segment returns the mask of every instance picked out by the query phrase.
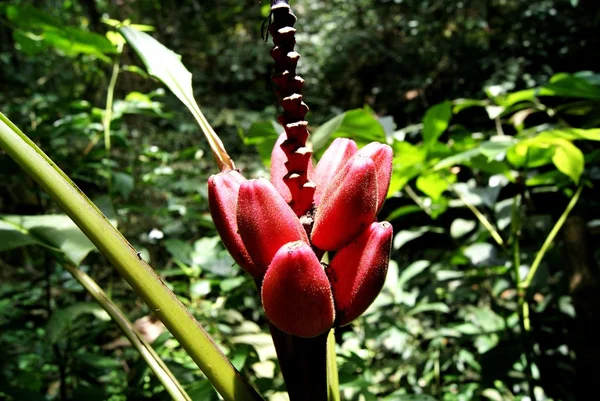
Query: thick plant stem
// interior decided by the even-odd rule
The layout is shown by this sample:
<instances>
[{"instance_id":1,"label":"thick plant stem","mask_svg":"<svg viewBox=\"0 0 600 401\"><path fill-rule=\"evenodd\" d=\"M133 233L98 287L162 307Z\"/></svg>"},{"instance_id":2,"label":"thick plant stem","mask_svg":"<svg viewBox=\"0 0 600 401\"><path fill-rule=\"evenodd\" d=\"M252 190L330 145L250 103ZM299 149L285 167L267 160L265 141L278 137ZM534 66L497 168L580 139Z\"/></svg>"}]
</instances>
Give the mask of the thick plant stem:
<instances>
[{"instance_id":1,"label":"thick plant stem","mask_svg":"<svg viewBox=\"0 0 600 401\"><path fill-rule=\"evenodd\" d=\"M327 341L327 371L328 393L328 401L340 401L339 381L337 364L336 355L336 344L335 340L334 329L331 329L329 333Z\"/></svg>"},{"instance_id":2,"label":"thick plant stem","mask_svg":"<svg viewBox=\"0 0 600 401\"><path fill-rule=\"evenodd\" d=\"M290 401L328 401L327 368L326 354L327 350L327 332L313 338L302 338L284 332L269 323L270 332L274 342L280 366L286 385Z\"/></svg>"},{"instance_id":3,"label":"thick plant stem","mask_svg":"<svg viewBox=\"0 0 600 401\"><path fill-rule=\"evenodd\" d=\"M328 401L328 379L327 344L328 332L313 338L302 338L283 332L269 322L269 328L276 351L280 367L287 389L290 401ZM262 284L259 279L255 279L255 284L260 294Z\"/></svg>"},{"instance_id":4,"label":"thick plant stem","mask_svg":"<svg viewBox=\"0 0 600 401\"><path fill-rule=\"evenodd\" d=\"M154 373L165 388L173 400L178 401L191 401L191 399L172 373L151 346L137 331L125 315L97 284L93 279L84 272L72 265L66 263L62 265L87 291L96 301L109 315L129 340L132 345L140 354L148 366Z\"/></svg>"},{"instance_id":5,"label":"thick plant stem","mask_svg":"<svg viewBox=\"0 0 600 401\"><path fill-rule=\"evenodd\" d=\"M123 236L120 232L116 230L101 212L53 162L24 134L0 112L0 147L32 177L59 205L125 279L165 325L200 368L224 399L234 401L254 401L262 399L240 375L208 335L177 298L164 284L152 268L139 257L136 251Z\"/></svg>"}]
</instances>

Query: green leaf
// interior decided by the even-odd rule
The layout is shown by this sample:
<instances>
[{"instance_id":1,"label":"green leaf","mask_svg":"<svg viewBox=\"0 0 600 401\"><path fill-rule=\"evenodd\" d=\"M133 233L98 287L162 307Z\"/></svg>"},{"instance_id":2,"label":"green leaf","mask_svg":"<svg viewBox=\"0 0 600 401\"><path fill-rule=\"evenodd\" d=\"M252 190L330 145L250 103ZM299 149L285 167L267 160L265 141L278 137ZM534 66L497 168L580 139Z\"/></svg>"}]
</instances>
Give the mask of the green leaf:
<instances>
[{"instance_id":1,"label":"green leaf","mask_svg":"<svg viewBox=\"0 0 600 401\"><path fill-rule=\"evenodd\" d=\"M226 166L233 168L233 164L226 152L221 141L216 134L202 113L194 98L192 84L192 75L183 64L180 56L166 47L149 35L130 26L119 27L119 31L140 57L144 63L150 75L162 81L181 102L190 110L203 132L218 162L219 167Z\"/></svg>"},{"instance_id":2,"label":"green leaf","mask_svg":"<svg viewBox=\"0 0 600 401\"><path fill-rule=\"evenodd\" d=\"M519 141L509 136L496 136L487 141L483 142L472 149L453 155L441 160L434 166L433 170L439 170L446 169L455 165L470 165L472 160L482 155L486 157L487 161L493 161L510 148L516 144Z\"/></svg>"},{"instance_id":3,"label":"green leaf","mask_svg":"<svg viewBox=\"0 0 600 401\"><path fill-rule=\"evenodd\" d=\"M453 114L457 114L463 110L473 107L484 107L488 105L489 101L484 100L472 99L457 99L452 102L454 106L452 110Z\"/></svg>"},{"instance_id":4,"label":"green leaf","mask_svg":"<svg viewBox=\"0 0 600 401\"><path fill-rule=\"evenodd\" d=\"M29 233L25 228L11 220L5 220L6 216L0 216L0 252L5 251L24 246L34 244L43 244L32 236Z\"/></svg>"},{"instance_id":5,"label":"green leaf","mask_svg":"<svg viewBox=\"0 0 600 401\"><path fill-rule=\"evenodd\" d=\"M600 100L600 87L592 84L586 79L565 73L560 73L553 76L550 80L550 82L542 87L538 93L542 96L555 96L566 97L583 98L596 100Z\"/></svg>"},{"instance_id":6,"label":"green leaf","mask_svg":"<svg viewBox=\"0 0 600 401\"><path fill-rule=\"evenodd\" d=\"M450 119L452 115L452 104L449 100L436 105L427 110L423 120L423 140L426 145L429 145L437 141L442 134L448 127Z\"/></svg>"},{"instance_id":7,"label":"green leaf","mask_svg":"<svg viewBox=\"0 0 600 401\"><path fill-rule=\"evenodd\" d=\"M440 198L443 192L448 189L449 185L456 181L456 177L454 174L450 174L443 172L432 172L419 176L416 182L417 188L437 202Z\"/></svg>"},{"instance_id":8,"label":"green leaf","mask_svg":"<svg viewBox=\"0 0 600 401\"><path fill-rule=\"evenodd\" d=\"M547 131L548 135L554 136L558 136L568 140L583 140L600 141L600 129L578 129L573 128L569 129L563 129L557 130Z\"/></svg>"},{"instance_id":9,"label":"green leaf","mask_svg":"<svg viewBox=\"0 0 600 401\"><path fill-rule=\"evenodd\" d=\"M78 303L56 311L52 315L49 320L46 327L46 337L51 344L55 344L62 339L67 338L67 334L76 319L83 314L92 314L104 321L110 321L110 316L97 303Z\"/></svg>"},{"instance_id":10,"label":"green leaf","mask_svg":"<svg viewBox=\"0 0 600 401\"><path fill-rule=\"evenodd\" d=\"M584 157L582 152L568 140L563 137L575 135L572 131L546 131L534 137L522 141L511 147L507 153L507 158L513 165L517 166L538 167L553 162L559 171L568 176L577 184L584 168ZM593 138L593 133L587 133Z\"/></svg>"},{"instance_id":11,"label":"green leaf","mask_svg":"<svg viewBox=\"0 0 600 401\"><path fill-rule=\"evenodd\" d=\"M91 242L72 221L68 216L64 215L16 216L9 216L5 215L0 217L0 239L9 237L13 234L14 238L5 243L0 241L0 250L8 250L20 246L32 244L38 244L47 246L61 251L74 265L79 265L89 252L97 248Z\"/></svg>"},{"instance_id":12,"label":"green leaf","mask_svg":"<svg viewBox=\"0 0 600 401\"><path fill-rule=\"evenodd\" d=\"M194 382L187 387L187 391L190 397L194 400L213 401L217 401L220 399L218 395L211 384L208 380L202 380Z\"/></svg>"},{"instance_id":13,"label":"green leaf","mask_svg":"<svg viewBox=\"0 0 600 401\"><path fill-rule=\"evenodd\" d=\"M468 163L471 159L481 154L481 148L475 148L450 156L439 161L433 168L433 170L442 170L457 165L464 165Z\"/></svg>"},{"instance_id":14,"label":"green leaf","mask_svg":"<svg viewBox=\"0 0 600 401\"><path fill-rule=\"evenodd\" d=\"M415 205L407 205L398 208L391 212L384 220L389 222L409 214L421 212L422 209L419 206Z\"/></svg>"},{"instance_id":15,"label":"green leaf","mask_svg":"<svg viewBox=\"0 0 600 401\"><path fill-rule=\"evenodd\" d=\"M505 108L507 108L515 104L523 102L534 102L536 99L536 89L527 89L504 95L493 97L493 101L497 104Z\"/></svg>"},{"instance_id":16,"label":"green leaf","mask_svg":"<svg viewBox=\"0 0 600 401\"><path fill-rule=\"evenodd\" d=\"M556 147L552 160L557 169L572 179L577 184L584 169L584 157L582 151L570 142L564 140L559 142L559 146Z\"/></svg>"},{"instance_id":17,"label":"green leaf","mask_svg":"<svg viewBox=\"0 0 600 401\"><path fill-rule=\"evenodd\" d=\"M450 233L453 238L458 238L463 236L472 231L476 227L477 223L472 220L468 220L457 218L452 222L450 229Z\"/></svg>"},{"instance_id":18,"label":"green leaf","mask_svg":"<svg viewBox=\"0 0 600 401\"><path fill-rule=\"evenodd\" d=\"M386 143L386 135L383 127L371 111L364 109L354 109L337 116L318 127L311 135L311 139L315 153L321 153L329 142L337 137L347 137L355 140L359 147L373 141Z\"/></svg>"},{"instance_id":19,"label":"green leaf","mask_svg":"<svg viewBox=\"0 0 600 401\"><path fill-rule=\"evenodd\" d=\"M403 247L407 243L424 235L424 234L433 230L431 226L426 226L413 230L402 230L395 234L393 244L393 249L397 250Z\"/></svg>"},{"instance_id":20,"label":"green leaf","mask_svg":"<svg viewBox=\"0 0 600 401\"><path fill-rule=\"evenodd\" d=\"M268 167L270 166L271 156L274 144L279 136L284 130L282 126L275 121L260 121L252 124L248 130L243 136L244 144L255 146L259 154L264 165Z\"/></svg>"},{"instance_id":21,"label":"green leaf","mask_svg":"<svg viewBox=\"0 0 600 401\"><path fill-rule=\"evenodd\" d=\"M393 169L388 196L394 194L402 189L408 182L421 173L425 166L424 165L428 153L420 146L413 145L407 142L397 142L393 144L394 154Z\"/></svg>"},{"instance_id":22,"label":"green leaf","mask_svg":"<svg viewBox=\"0 0 600 401\"><path fill-rule=\"evenodd\" d=\"M397 284L398 288L402 288L412 279L421 273L431 265L430 261L423 260L419 260L414 262L404 269L400 275L398 279Z\"/></svg>"},{"instance_id":23,"label":"green leaf","mask_svg":"<svg viewBox=\"0 0 600 401\"><path fill-rule=\"evenodd\" d=\"M54 48L69 57L74 57L80 54L90 54L107 61L106 54L117 54L117 49L106 37L74 27L66 26L59 20L30 6L20 6L11 5L6 8L6 15L10 22L19 28L15 32L14 37L16 42L21 46L22 50L30 54L35 54L49 46Z\"/></svg>"}]
</instances>

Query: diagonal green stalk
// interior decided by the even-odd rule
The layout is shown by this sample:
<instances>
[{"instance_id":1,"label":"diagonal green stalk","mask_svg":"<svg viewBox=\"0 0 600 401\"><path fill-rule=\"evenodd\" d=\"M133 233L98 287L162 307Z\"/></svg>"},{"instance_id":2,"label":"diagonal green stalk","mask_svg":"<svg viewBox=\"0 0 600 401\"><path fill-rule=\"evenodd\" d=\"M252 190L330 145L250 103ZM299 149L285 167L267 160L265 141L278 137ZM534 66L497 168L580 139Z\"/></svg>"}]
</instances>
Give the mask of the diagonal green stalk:
<instances>
[{"instance_id":1,"label":"diagonal green stalk","mask_svg":"<svg viewBox=\"0 0 600 401\"><path fill-rule=\"evenodd\" d=\"M525 371L527 379L529 396L531 400L536 401L536 396L534 391L534 387L532 362L532 347L528 336L529 326L529 304L527 300L525 291L521 286L521 279L519 269L521 264L520 247L520 234L522 225L520 212L521 196L517 195L514 199L511 214L511 233L512 245L514 278L517 291L518 304L517 311L522 331L520 338L526 367Z\"/></svg>"},{"instance_id":2,"label":"diagonal green stalk","mask_svg":"<svg viewBox=\"0 0 600 401\"><path fill-rule=\"evenodd\" d=\"M121 54L125 43L119 43L117 47L117 55L113 63L111 77L107 91L105 111L103 121L104 134L106 157L110 159L111 141L110 125L112 121L113 107L114 93L118 76L120 72L120 64Z\"/></svg>"},{"instance_id":3,"label":"diagonal green stalk","mask_svg":"<svg viewBox=\"0 0 600 401\"><path fill-rule=\"evenodd\" d=\"M150 266L137 256L137 252L101 212L52 161L23 133L0 112L0 147L32 177L59 205L125 279L170 331L200 368L226 401L254 401L262 399L256 392L241 376L208 335L177 298L166 286Z\"/></svg>"},{"instance_id":4,"label":"diagonal green stalk","mask_svg":"<svg viewBox=\"0 0 600 401\"><path fill-rule=\"evenodd\" d=\"M488 231L499 246L504 247L505 244L501 236L495 228L487 218L478 210L476 206L471 203L463 194L452 187L450 187L451 189L465 205L469 209L472 211L472 212Z\"/></svg>"},{"instance_id":5,"label":"diagonal green stalk","mask_svg":"<svg viewBox=\"0 0 600 401\"><path fill-rule=\"evenodd\" d=\"M63 266L87 291L109 315L129 340L134 348L139 352L141 356L163 385L174 401L192 401L179 382L175 377L152 347L137 331L125 315L97 284L89 275L68 263L64 263Z\"/></svg>"},{"instance_id":6,"label":"diagonal green stalk","mask_svg":"<svg viewBox=\"0 0 600 401\"><path fill-rule=\"evenodd\" d=\"M340 401L339 381L337 364L336 355L336 344L335 340L334 329L331 329L329 333L327 340L327 374L328 396L328 401Z\"/></svg>"},{"instance_id":7,"label":"diagonal green stalk","mask_svg":"<svg viewBox=\"0 0 600 401\"><path fill-rule=\"evenodd\" d=\"M572 210L578 201L583 189L583 184L581 184L556 223L547 237L535 258L527 275L521 286L524 290L528 289L536 273L545 254L554 240Z\"/></svg>"}]
</instances>

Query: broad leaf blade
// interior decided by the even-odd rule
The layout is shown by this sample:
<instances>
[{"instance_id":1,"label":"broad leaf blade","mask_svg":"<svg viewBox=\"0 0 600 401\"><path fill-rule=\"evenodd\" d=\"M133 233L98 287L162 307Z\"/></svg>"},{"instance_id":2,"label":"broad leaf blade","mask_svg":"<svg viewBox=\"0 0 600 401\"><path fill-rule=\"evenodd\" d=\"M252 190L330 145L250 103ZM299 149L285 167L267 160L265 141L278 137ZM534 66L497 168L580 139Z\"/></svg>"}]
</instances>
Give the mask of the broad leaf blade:
<instances>
[{"instance_id":1,"label":"broad leaf blade","mask_svg":"<svg viewBox=\"0 0 600 401\"><path fill-rule=\"evenodd\" d=\"M444 131L448 128L449 122L452 116L452 102L447 101L436 105L427 110L423 120L423 140L426 145L430 145L438 140Z\"/></svg>"},{"instance_id":2,"label":"broad leaf blade","mask_svg":"<svg viewBox=\"0 0 600 401\"><path fill-rule=\"evenodd\" d=\"M347 137L353 139L358 143L359 147L370 142L376 141L385 143L386 139L386 134L384 128L373 113L367 109L354 109L337 116L318 127L312 134L311 139L315 152L321 154L328 142L337 137Z\"/></svg>"},{"instance_id":3,"label":"broad leaf blade","mask_svg":"<svg viewBox=\"0 0 600 401\"><path fill-rule=\"evenodd\" d=\"M144 63L150 75L162 81L171 91L191 112L205 135L221 169L224 166L234 168L233 163L227 154L222 143L202 113L193 96L192 75L183 64L180 56L166 47L149 35L130 26L122 26L119 31L140 57Z\"/></svg>"}]
</instances>

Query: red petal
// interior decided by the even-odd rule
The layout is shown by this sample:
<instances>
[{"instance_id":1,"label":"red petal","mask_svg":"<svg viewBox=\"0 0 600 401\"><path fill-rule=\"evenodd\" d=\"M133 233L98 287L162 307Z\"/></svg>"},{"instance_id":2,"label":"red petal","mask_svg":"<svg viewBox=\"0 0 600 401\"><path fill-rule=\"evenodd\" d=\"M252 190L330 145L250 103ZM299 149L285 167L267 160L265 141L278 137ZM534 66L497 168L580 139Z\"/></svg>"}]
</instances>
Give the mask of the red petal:
<instances>
[{"instance_id":1,"label":"red petal","mask_svg":"<svg viewBox=\"0 0 600 401\"><path fill-rule=\"evenodd\" d=\"M336 138L324 153L315 168L314 181L316 185L316 191L314 197L315 206L319 205L322 195L334 176L357 151L357 145L353 140L346 138Z\"/></svg>"},{"instance_id":2,"label":"red petal","mask_svg":"<svg viewBox=\"0 0 600 401\"><path fill-rule=\"evenodd\" d=\"M269 181L262 179L245 181L240 188L237 207L237 220L239 233L248 252L259 270L264 274L276 252L286 243L302 240L308 243L306 232L295 214Z\"/></svg>"},{"instance_id":3,"label":"red petal","mask_svg":"<svg viewBox=\"0 0 600 401\"><path fill-rule=\"evenodd\" d=\"M314 337L327 331L331 328L335 315L331 288L327 277L322 267L314 253L309 246L301 241L286 244L276 253L265 275L262 287L262 301L266 316L273 324L281 330L300 337Z\"/></svg>"},{"instance_id":4,"label":"red petal","mask_svg":"<svg viewBox=\"0 0 600 401\"><path fill-rule=\"evenodd\" d=\"M321 203L316 212L311 238L312 243L320 249L329 251L339 249L351 241L374 220L377 208L377 178L375 165L371 159L357 154L351 158L335 176L323 194Z\"/></svg>"},{"instance_id":5,"label":"red petal","mask_svg":"<svg viewBox=\"0 0 600 401\"><path fill-rule=\"evenodd\" d=\"M338 317L337 324L341 326L349 323L363 313L369 307L381 290L385 281L391 249L392 239L392 225L387 222L373 223L354 241L342 249L335 255L326 271L331 283Z\"/></svg>"},{"instance_id":6,"label":"red petal","mask_svg":"<svg viewBox=\"0 0 600 401\"><path fill-rule=\"evenodd\" d=\"M357 153L364 156L371 158L375 164L377 171L378 197L378 213L381 208L386 198L390 183L392 170L393 153L392 148L388 145L376 142L372 142L359 150Z\"/></svg>"},{"instance_id":7,"label":"red petal","mask_svg":"<svg viewBox=\"0 0 600 401\"><path fill-rule=\"evenodd\" d=\"M209 177L208 182L208 192L209 208L216 228L225 246L237 263L245 270L253 276L261 276L262 274L253 263L248 253L238 232L236 213L238 194L240 186L246 179L238 172L234 170L229 170Z\"/></svg>"}]
</instances>

